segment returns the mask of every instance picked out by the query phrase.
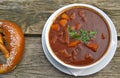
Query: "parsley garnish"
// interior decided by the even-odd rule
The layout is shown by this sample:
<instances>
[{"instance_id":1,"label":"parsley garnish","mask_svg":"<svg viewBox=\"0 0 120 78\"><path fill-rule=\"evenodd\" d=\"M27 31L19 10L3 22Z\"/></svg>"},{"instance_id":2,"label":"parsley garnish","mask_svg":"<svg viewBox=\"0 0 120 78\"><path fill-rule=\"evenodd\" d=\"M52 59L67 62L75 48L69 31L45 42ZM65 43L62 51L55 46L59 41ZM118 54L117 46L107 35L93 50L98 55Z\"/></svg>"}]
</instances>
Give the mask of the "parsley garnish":
<instances>
[{"instance_id":1,"label":"parsley garnish","mask_svg":"<svg viewBox=\"0 0 120 78\"><path fill-rule=\"evenodd\" d=\"M82 41L83 43L87 43L91 38L95 38L95 35L98 33L95 31L89 31L82 29L79 30L79 32L77 32L71 29L69 24L68 27L69 36L74 39L78 39Z\"/></svg>"}]
</instances>

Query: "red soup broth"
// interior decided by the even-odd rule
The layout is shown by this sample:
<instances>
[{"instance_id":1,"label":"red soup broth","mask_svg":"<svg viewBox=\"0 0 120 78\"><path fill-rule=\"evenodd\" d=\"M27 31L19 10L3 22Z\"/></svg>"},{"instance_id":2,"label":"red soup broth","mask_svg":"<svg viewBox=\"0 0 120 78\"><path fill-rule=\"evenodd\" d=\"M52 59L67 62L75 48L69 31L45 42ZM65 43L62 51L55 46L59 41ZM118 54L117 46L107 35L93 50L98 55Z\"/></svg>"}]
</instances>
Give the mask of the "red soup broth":
<instances>
[{"instance_id":1,"label":"red soup broth","mask_svg":"<svg viewBox=\"0 0 120 78\"><path fill-rule=\"evenodd\" d=\"M106 52L109 46L110 40L110 33L108 25L102 16L98 13L93 10L90 9L85 7L75 7L68 9L63 12L58 16L56 18L51 26L49 33L49 40L50 46L55 55L62 61L67 64L75 66L84 66L92 64L99 60Z\"/></svg>"}]
</instances>

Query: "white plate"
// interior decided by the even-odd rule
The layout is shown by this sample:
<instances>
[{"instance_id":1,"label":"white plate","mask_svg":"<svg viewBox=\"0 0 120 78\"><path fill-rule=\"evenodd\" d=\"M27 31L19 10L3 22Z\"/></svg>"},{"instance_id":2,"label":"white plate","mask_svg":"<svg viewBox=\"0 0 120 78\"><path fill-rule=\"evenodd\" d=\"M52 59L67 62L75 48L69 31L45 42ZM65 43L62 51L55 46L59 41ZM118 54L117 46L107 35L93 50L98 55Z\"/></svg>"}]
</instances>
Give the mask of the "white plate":
<instances>
[{"instance_id":1,"label":"white plate","mask_svg":"<svg viewBox=\"0 0 120 78\"><path fill-rule=\"evenodd\" d=\"M47 58L53 66L57 68L59 70L67 74L77 76L84 76L96 73L97 72L104 68L109 63L113 57L115 53L117 45L117 35L116 30L113 23L112 22L108 16L103 12L102 12L105 17L109 23L110 25L111 30L112 28L112 32L111 35L112 33L111 39L112 37L112 44L109 46L111 47L109 51L110 51L104 59L104 60L99 63L93 67L85 69L80 70L76 69L71 69L64 66L57 62L50 54L46 46L45 39L46 27L48 26L47 23L46 23L42 33L42 44L44 52Z\"/></svg>"},{"instance_id":2,"label":"white plate","mask_svg":"<svg viewBox=\"0 0 120 78\"><path fill-rule=\"evenodd\" d=\"M114 47L113 48L111 52L109 52L109 53L105 59L103 60L105 61L103 61L97 65L93 67L88 69L80 70L70 69L65 67L59 63L54 59L53 58L48 51L46 47L45 41L44 38L45 30L45 26L42 33L42 44L44 52L47 58L53 66L57 68L59 70L67 74L77 76L83 76L93 74L101 70L102 69L109 63L113 56L115 52L114 48L115 49ZM116 46L115 43L113 46Z\"/></svg>"}]
</instances>

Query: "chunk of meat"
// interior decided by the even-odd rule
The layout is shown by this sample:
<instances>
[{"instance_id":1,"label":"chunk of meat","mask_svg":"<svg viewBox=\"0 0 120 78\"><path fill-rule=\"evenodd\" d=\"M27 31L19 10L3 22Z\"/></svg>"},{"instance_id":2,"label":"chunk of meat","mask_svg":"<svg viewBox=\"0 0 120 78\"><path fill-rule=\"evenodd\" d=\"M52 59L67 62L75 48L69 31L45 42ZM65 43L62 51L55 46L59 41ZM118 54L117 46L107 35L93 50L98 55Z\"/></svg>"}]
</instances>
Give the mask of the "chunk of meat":
<instances>
[{"instance_id":1,"label":"chunk of meat","mask_svg":"<svg viewBox=\"0 0 120 78\"><path fill-rule=\"evenodd\" d=\"M65 13L64 12L61 16L61 18L66 19L68 20L69 18L67 14Z\"/></svg>"},{"instance_id":2,"label":"chunk of meat","mask_svg":"<svg viewBox=\"0 0 120 78\"><path fill-rule=\"evenodd\" d=\"M59 36L63 36L63 32L61 31L59 32L58 33Z\"/></svg>"},{"instance_id":3,"label":"chunk of meat","mask_svg":"<svg viewBox=\"0 0 120 78\"><path fill-rule=\"evenodd\" d=\"M81 49L79 45L78 45L75 50L78 52L81 52Z\"/></svg>"},{"instance_id":4,"label":"chunk of meat","mask_svg":"<svg viewBox=\"0 0 120 78\"><path fill-rule=\"evenodd\" d=\"M103 32L101 35L102 40L103 39L105 39L105 36Z\"/></svg>"},{"instance_id":5,"label":"chunk of meat","mask_svg":"<svg viewBox=\"0 0 120 78\"><path fill-rule=\"evenodd\" d=\"M65 44L65 40L61 38L58 38L58 39L61 43Z\"/></svg>"},{"instance_id":6,"label":"chunk of meat","mask_svg":"<svg viewBox=\"0 0 120 78\"><path fill-rule=\"evenodd\" d=\"M84 11L82 10L79 11L79 16L81 17L85 17Z\"/></svg>"},{"instance_id":7,"label":"chunk of meat","mask_svg":"<svg viewBox=\"0 0 120 78\"><path fill-rule=\"evenodd\" d=\"M84 22L87 20L85 16L85 15L84 11L80 10L79 13L80 18L81 17Z\"/></svg>"},{"instance_id":8,"label":"chunk of meat","mask_svg":"<svg viewBox=\"0 0 120 78\"><path fill-rule=\"evenodd\" d=\"M82 25L78 24L76 26L76 30L79 30L81 26Z\"/></svg>"},{"instance_id":9,"label":"chunk of meat","mask_svg":"<svg viewBox=\"0 0 120 78\"><path fill-rule=\"evenodd\" d=\"M75 13L72 13L70 16L71 21L72 20L75 19Z\"/></svg>"},{"instance_id":10,"label":"chunk of meat","mask_svg":"<svg viewBox=\"0 0 120 78\"><path fill-rule=\"evenodd\" d=\"M74 47L78 45L78 44L82 42L80 40L76 40L71 42L68 44L68 47Z\"/></svg>"},{"instance_id":11,"label":"chunk of meat","mask_svg":"<svg viewBox=\"0 0 120 78\"><path fill-rule=\"evenodd\" d=\"M98 45L94 43L87 43L86 46L90 49L95 52L97 51Z\"/></svg>"},{"instance_id":12,"label":"chunk of meat","mask_svg":"<svg viewBox=\"0 0 120 78\"><path fill-rule=\"evenodd\" d=\"M68 21L65 19L61 19L59 22L60 26L65 27L66 26Z\"/></svg>"},{"instance_id":13,"label":"chunk of meat","mask_svg":"<svg viewBox=\"0 0 120 78\"><path fill-rule=\"evenodd\" d=\"M81 19L85 22L88 20L86 19L88 18L84 17Z\"/></svg>"},{"instance_id":14,"label":"chunk of meat","mask_svg":"<svg viewBox=\"0 0 120 78\"><path fill-rule=\"evenodd\" d=\"M65 42L68 44L69 42L69 34L66 26L64 33Z\"/></svg>"},{"instance_id":15,"label":"chunk of meat","mask_svg":"<svg viewBox=\"0 0 120 78\"><path fill-rule=\"evenodd\" d=\"M76 50L74 49L72 52L72 56L76 56L77 54Z\"/></svg>"},{"instance_id":16,"label":"chunk of meat","mask_svg":"<svg viewBox=\"0 0 120 78\"><path fill-rule=\"evenodd\" d=\"M56 35L52 37L54 38L51 39L51 43L55 44L56 40L57 42L58 37Z\"/></svg>"},{"instance_id":17,"label":"chunk of meat","mask_svg":"<svg viewBox=\"0 0 120 78\"><path fill-rule=\"evenodd\" d=\"M93 56L89 53L88 52L85 56L85 59L91 59L92 57Z\"/></svg>"},{"instance_id":18,"label":"chunk of meat","mask_svg":"<svg viewBox=\"0 0 120 78\"><path fill-rule=\"evenodd\" d=\"M73 50L72 53L72 58L73 60L77 60L77 56L76 58L77 53L76 50Z\"/></svg>"},{"instance_id":19,"label":"chunk of meat","mask_svg":"<svg viewBox=\"0 0 120 78\"><path fill-rule=\"evenodd\" d=\"M59 31L60 29L59 24L53 24L51 27L51 29L55 31Z\"/></svg>"},{"instance_id":20,"label":"chunk of meat","mask_svg":"<svg viewBox=\"0 0 120 78\"><path fill-rule=\"evenodd\" d=\"M60 50L59 52L61 55L62 56L66 58L70 58L71 56L67 51L66 49L62 49L64 50Z\"/></svg>"}]
</instances>

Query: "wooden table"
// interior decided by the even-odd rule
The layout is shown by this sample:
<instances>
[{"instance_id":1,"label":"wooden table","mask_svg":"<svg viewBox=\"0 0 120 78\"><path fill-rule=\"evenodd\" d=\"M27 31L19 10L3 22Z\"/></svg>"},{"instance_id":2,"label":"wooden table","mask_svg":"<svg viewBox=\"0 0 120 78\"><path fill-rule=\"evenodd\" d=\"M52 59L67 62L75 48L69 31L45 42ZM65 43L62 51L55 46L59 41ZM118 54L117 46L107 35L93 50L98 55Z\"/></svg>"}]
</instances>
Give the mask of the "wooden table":
<instances>
[{"instance_id":1,"label":"wooden table","mask_svg":"<svg viewBox=\"0 0 120 78\"><path fill-rule=\"evenodd\" d=\"M41 41L42 30L46 21L51 14L56 10L59 8L68 4L75 3L85 3L94 5L101 9L106 13L108 14L108 15L114 23L117 30L118 39L118 43L117 50L114 57L110 63L102 70L95 74L88 76L84 77L87 78L119 78L120 76L120 40L120 0L0 0L0 19L10 20L17 23L22 29L24 32L26 41L25 52L23 57L21 61L17 67L16 68L16 69L11 72L6 74L0 75L0 78L74 78L74 76L71 76L63 73L58 70L52 66L45 56L42 48Z\"/></svg>"}]
</instances>

